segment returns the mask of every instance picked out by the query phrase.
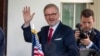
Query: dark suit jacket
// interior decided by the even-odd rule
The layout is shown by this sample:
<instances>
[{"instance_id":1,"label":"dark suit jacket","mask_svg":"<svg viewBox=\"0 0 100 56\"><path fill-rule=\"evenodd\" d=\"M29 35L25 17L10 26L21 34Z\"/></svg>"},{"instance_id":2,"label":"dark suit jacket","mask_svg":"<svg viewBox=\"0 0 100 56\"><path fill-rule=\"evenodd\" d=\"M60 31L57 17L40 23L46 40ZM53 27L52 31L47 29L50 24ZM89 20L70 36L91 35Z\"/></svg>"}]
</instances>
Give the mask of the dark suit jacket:
<instances>
[{"instance_id":1,"label":"dark suit jacket","mask_svg":"<svg viewBox=\"0 0 100 56\"><path fill-rule=\"evenodd\" d=\"M91 31L91 33L89 33L90 37L90 39L93 43L93 45L89 48L92 49L93 49L97 51L100 51L100 31L98 31L98 30L93 28ZM79 46L82 47L82 45Z\"/></svg>"},{"instance_id":2,"label":"dark suit jacket","mask_svg":"<svg viewBox=\"0 0 100 56\"><path fill-rule=\"evenodd\" d=\"M70 27L66 26L61 23L60 23L55 31L51 41L48 45L47 40L48 33L49 27L50 26L47 26L43 27L39 33L38 34L40 41L40 42L42 45L43 51L45 55L46 56L79 56L79 54L77 46L75 40L73 31ZM32 42L32 37L31 39L32 35L31 31L30 26L26 28L23 28L24 32L24 37L27 42Z\"/></svg>"},{"instance_id":3,"label":"dark suit jacket","mask_svg":"<svg viewBox=\"0 0 100 56\"><path fill-rule=\"evenodd\" d=\"M4 34L1 28L0 29L0 56L3 56L4 48Z\"/></svg>"},{"instance_id":4,"label":"dark suit jacket","mask_svg":"<svg viewBox=\"0 0 100 56\"><path fill-rule=\"evenodd\" d=\"M92 45L91 49L95 49L96 51L100 51L100 31L96 30L98 29L93 29L90 35L90 39L93 41L93 45Z\"/></svg>"}]
</instances>

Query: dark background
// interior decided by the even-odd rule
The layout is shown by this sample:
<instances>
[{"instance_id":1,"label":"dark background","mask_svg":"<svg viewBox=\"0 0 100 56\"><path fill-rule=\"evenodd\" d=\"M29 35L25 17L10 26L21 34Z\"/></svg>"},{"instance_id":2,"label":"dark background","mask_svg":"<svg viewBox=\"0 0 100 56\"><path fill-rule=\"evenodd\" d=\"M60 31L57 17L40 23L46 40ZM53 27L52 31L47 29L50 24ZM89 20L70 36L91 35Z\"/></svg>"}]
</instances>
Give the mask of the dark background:
<instances>
[{"instance_id":1,"label":"dark background","mask_svg":"<svg viewBox=\"0 0 100 56\"><path fill-rule=\"evenodd\" d=\"M6 56L7 47L6 49L7 45L7 10L8 4L8 0L0 0L0 26L3 30L5 35L5 46L6 44L5 49L5 54Z\"/></svg>"}]
</instances>

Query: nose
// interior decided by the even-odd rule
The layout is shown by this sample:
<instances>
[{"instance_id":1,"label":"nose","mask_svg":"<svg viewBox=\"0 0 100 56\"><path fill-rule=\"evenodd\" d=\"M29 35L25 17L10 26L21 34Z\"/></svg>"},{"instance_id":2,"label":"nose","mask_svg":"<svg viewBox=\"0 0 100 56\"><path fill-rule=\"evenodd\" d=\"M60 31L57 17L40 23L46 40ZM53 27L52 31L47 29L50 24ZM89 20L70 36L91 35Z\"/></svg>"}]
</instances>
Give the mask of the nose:
<instances>
[{"instance_id":1,"label":"nose","mask_svg":"<svg viewBox=\"0 0 100 56\"><path fill-rule=\"evenodd\" d=\"M84 27L87 28L89 28L89 24L87 23L85 23Z\"/></svg>"},{"instance_id":2,"label":"nose","mask_svg":"<svg viewBox=\"0 0 100 56\"><path fill-rule=\"evenodd\" d=\"M49 18L53 18L53 16L51 15L49 15Z\"/></svg>"},{"instance_id":3,"label":"nose","mask_svg":"<svg viewBox=\"0 0 100 56\"><path fill-rule=\"evenodd\" d=\"M86 24L87 28L89 25L87 22Z\"/></svg>"}]
</instances>

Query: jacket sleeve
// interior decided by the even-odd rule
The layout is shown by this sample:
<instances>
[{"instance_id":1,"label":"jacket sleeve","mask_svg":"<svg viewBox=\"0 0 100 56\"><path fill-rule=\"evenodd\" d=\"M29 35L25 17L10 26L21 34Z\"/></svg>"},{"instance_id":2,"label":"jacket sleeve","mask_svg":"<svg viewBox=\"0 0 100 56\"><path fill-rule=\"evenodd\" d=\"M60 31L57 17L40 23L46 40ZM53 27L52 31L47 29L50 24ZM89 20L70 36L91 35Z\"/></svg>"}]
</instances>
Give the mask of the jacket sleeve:
<instances>
[{"instance_id":1,"label":"jacket sleeve","mask_svg":"<svg viewBox=\"0 0 100 56\"><path fill-rule=\"evenodd\" d=\"M74 36L74 32L73 31L69 29L68 34L65 35L68 36L64 38L65 42L65 46L67 47L67 53L63 56L79 56L79 49L78 49L76 41Z\"/></svg>"},{"instance_id":2,"label":"jacket sleeve","mask_svg":"<svg viewBox=\"0 0 100 56\"><path fill-rule=\"evenodd\" d=\"M96 34L95 40L96 38L95 43L93 41L93 45L89 48L96 50L96 51L100 51L100 32L97 36Z\"/></svg>"},{"instance_id":3,"label":"jacket sleeve","mask_svg":"<svg viewBox=\"0 0 100 56\"><path fill-rule=\"evenodd\" d=\"M22 26L24 38L26 42L32 42L32 36L31 27L30 26L24 27Z\"/></svg>"}]
</instances>

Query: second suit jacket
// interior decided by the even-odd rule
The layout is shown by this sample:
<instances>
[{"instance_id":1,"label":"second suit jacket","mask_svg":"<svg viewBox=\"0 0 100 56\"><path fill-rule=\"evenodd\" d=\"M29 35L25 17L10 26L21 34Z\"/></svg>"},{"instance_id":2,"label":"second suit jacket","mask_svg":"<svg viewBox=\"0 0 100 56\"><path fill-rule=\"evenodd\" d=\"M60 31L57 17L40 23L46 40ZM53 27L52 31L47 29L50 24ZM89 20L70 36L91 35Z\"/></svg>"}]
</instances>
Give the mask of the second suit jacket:
<instances>
[{"instance_id":1,"label":"second suit jacket","mask_svg":"<svg viewBox=\"0 0 100 56\"><path fill-rule=\"evenodd\" d=\"M42 43L42 48L45 56L79 56L79 53L75 39L73 31L70 27L66 26L61 23L60 22L57 28L54 33L50 43L47 42L48 34L49 26L44 26L46 27L41 28L41 30L38 34L41 45ZM32 35L31 31L30 26L26 28L23 28L24 32L24 37L27 42L32 42Z\"/></svg>"},{"instance_id":2,"label":"second suit jacket","mask_svg":"<svg viewBox=\"0 0 100 56\"><path fill-rule=\"evenodd\" d=\"M4 34L2 29L0 27L0 56L3 56L4 50Z\"/></svg>"},{"instance_id":3,"label":"second suit jacket","mask_svg":"<svg viewBox=\"0 0 100 56\"><path fill-rule=\"evenodd\" d=\"M90 40L94 43L93 44L89 49L93 49L97 51L100 51L100 31L94 28L91 30L91 33L89 33L90 38L89 36ZM81 44L80 46L82 46Z\"/></svg>"}]
</instances>

